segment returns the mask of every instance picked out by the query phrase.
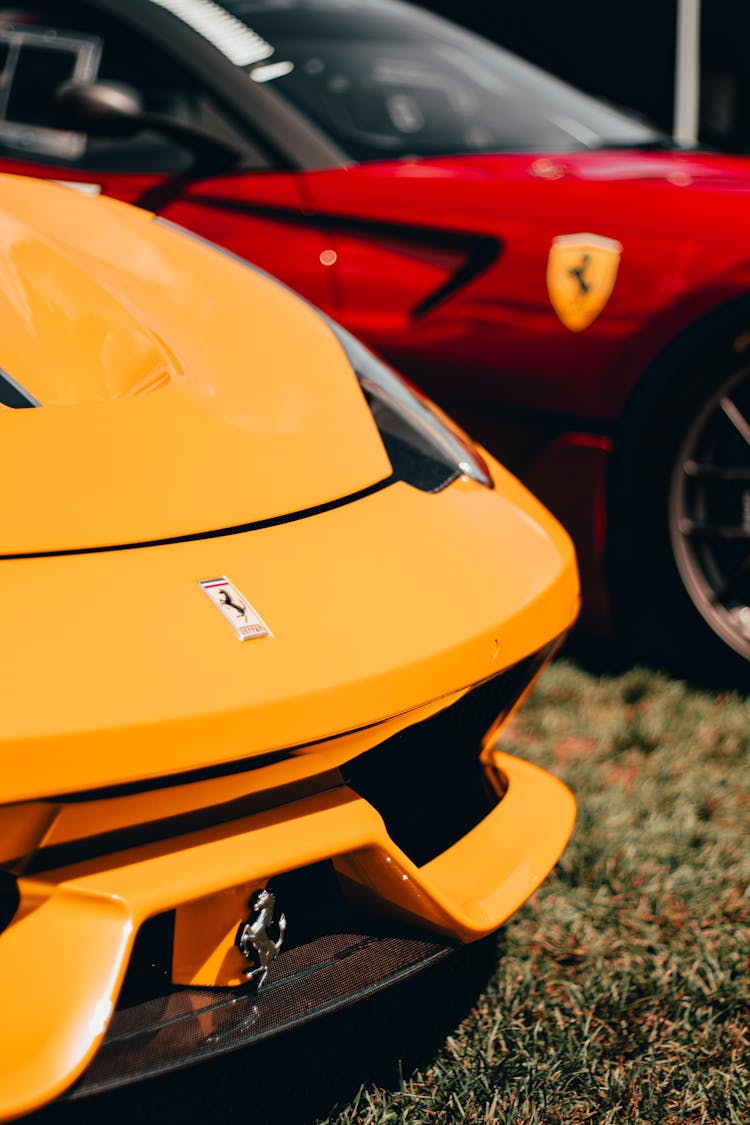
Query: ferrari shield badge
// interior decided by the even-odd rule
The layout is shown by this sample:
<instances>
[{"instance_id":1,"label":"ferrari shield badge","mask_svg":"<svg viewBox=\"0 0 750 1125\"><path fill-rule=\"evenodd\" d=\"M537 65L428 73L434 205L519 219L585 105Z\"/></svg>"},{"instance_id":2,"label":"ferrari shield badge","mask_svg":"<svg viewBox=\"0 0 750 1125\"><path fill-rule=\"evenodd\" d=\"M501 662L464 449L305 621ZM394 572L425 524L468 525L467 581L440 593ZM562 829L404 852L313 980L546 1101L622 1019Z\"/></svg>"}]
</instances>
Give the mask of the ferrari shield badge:
<instances>
[{"instance_id":1,"label":"ferrari shield badge","mask_svg":"<svg viewBox=\"0 0 750 1125\"><path fill-rule=\"evenodd\" d=\"M547 269L547 288L551 303L559 319L570 331L579 332L588 327L604 309L612 293L617 275L622 247L616 240L586 233L554 237L549 253Z\"/></svg>"},{"instance_id":2,"label":"ferrari shield badge","mask_svg":"<svg viewBox=\"0 0 750 1125\"><path fill-rule=\"evenodd\" d=\"M200 586L231 626L241 641L272 635L271 631L259 615L231 582L225 577L198 582Z\"/></svg>"}]
</instances>

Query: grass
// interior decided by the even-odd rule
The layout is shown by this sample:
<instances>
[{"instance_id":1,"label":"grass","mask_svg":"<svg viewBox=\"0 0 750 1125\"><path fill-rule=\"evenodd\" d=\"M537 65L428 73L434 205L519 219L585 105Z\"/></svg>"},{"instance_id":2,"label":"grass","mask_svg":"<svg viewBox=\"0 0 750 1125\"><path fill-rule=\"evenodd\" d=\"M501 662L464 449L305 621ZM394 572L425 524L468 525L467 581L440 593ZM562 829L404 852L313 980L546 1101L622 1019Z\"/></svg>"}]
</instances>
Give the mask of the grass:
<instances>
[{"instance_id":1,"label":"grass","mask_svg":"<svg viewBox=\"0 0 750 1125\"><path fill-rule=\"evenodd\" d=\"M579 811L575 834L555 873L502 932L496 968L485 990L430 1064L407 1075L394 1091L365 1085L350 1104L319 1120L331 1125L468 1122L510 1125L645 1122L729 1122L746 1125L750 1118L750 1034L748 1026L750 927L750 700L703 693L643 670L598 679L562 661L546 673L503 741L506 748L547 768L567 782L577 795Z\"/></svg>"},{"instance_id":2,"label":"grass","mask_svg":"<svg viewBox=\"0 0 750 1125\"><path fill-rule=\"evenodd\" d=\"M547 671L503 739L504 748L542 765L565 780L577 795L579 814L574 836L554 874L497 936L468 949L431 973L267 1045L103 1098L52 1107L38 1116L51 1122L145 1121L182 1122L217 1120L254 1125L497 1125L731 1123L750 1122L750 1035L748 1024L750 922L750 699L702 692L642 669L598 677L562 660Z\"/></svg>"}]
</instances>

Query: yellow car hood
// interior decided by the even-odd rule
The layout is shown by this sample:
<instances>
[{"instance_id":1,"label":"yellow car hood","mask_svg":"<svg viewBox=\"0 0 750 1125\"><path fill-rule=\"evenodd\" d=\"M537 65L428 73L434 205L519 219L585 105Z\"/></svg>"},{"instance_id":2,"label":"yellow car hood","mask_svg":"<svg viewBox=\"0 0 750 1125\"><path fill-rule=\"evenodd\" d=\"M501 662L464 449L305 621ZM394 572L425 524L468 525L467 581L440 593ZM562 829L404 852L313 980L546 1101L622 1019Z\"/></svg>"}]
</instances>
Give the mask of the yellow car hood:
<instances>
[{"instance_id":1,"label":"yellow car hood","mask_svg":"<svg viewBox=\"0 0 750 1125\"><path fill-rule=\"evenodd\" d=\"M0 369L41 405L33 409L0 409L5 485L0 500L0 555L81 549L163 539L262 521L323 505L367 488L391 475L390 464L349 363L329 328L304 302L240 264L155 221L151 215L108 200L88 198L61 186L0 176Z\"/></svg>"},{"instance_id":2,"label":"yellow car hood","mask_svg":"<svg viewBox=\"0 0 750 1125\"><path fill-rule=\"evenodd\" d=\"M267 754L284 750L291 764L322 752L324 740L369 728L487 680L536 652L568 629L576 613L578 590L572 546L564 531L512 477L490 460L496 489L461 480L433 496L400 482L362 499L306 518L244 533L136 549L2 561L0 679L3 686L0 805L185 773L235 762L262 765ZM197 583L226 574L273 633L243 644ZM7 830L0 807L0 843Z\"/></svg>"}]
</instances>

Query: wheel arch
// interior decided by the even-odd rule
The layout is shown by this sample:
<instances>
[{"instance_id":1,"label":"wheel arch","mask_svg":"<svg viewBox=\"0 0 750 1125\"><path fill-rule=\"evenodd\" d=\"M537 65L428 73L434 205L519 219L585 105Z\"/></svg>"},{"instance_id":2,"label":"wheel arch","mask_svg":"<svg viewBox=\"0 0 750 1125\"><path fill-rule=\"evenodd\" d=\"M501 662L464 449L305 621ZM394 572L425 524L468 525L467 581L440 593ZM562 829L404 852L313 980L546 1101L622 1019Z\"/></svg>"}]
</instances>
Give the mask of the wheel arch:
<instances>
[{"instance_id":1,"label":"wheel arch","mask_svg":"<svg viewBox=\"0 0 750 1125\"><path fill-rule=\"evenodd\" d=\"M738 659L707 639L706 656L698 652L694 638L698 635L686 618L671 616L672 626L678 621L679 629L670 628L667 601L675 608L678 602L686 603L681 592L666 599L669 564L664 547L666 525L660 517L659 499L665 491L664 467L675 444L682 420L695 406L696 398L727 365L750 366L750 294L742 293L688 324L656 354L632 387L613 430L612 450L607 467L606 494L607 526L603 558L606 580L610 595L615 632L632 654L679 672L698 673L702 676L737 676Z\"/></svg>"},{"instance_id":2,"label":"wheel arch","mask_svg":"<svg viewBox=\"0 0 750 1125\"><path fill-rule=\"evenodd\" d=\"M735 337L738 355L750 350L750 276L747 290L701 311L685 323L683 310L681 327L656 348L639 373L626 380L623 405L613 430L613 461L622 449L624 436L644 423L664 401L675 381L691 361L707 358L715 348L725 346ZM637 365L633 365L630 370L637 370Z\"/></svg>"}]
</instances>

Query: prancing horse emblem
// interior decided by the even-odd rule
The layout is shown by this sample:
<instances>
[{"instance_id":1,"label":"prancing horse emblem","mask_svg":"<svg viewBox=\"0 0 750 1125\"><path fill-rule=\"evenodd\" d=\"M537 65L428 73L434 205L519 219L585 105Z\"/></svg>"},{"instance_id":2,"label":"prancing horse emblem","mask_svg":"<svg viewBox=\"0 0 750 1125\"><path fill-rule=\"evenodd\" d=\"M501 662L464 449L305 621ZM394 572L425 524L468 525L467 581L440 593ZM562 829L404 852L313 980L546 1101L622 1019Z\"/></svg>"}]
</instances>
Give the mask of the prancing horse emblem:
<instances>
[{"instance_id":1,"label":"prancing horse emblem","mask_svg":"<svg viewBox=\"0 0 750 1125\"><path fill-rule=\"evenodd\" d=\"M241 953L249 960L257 963L245 973L248 982L253 982L257 977L256 986L258 992L265 982L271 964L279 952L283 943L286 926L285 914L281 914L278 921L279 936L275 942L269 937L268 930L274 921L275 896L266 889L261 889L248 904L257 916L239 926L236 940L236 944Z\"/></svg>"},{"instance_id":2,"label":"prancing horse emblem","mask_svg":"<svg viewBox=\"0 0 750 1125\"><path fill-rule=\"evenodd\" d=\"M588 252L583 252L579 265L572 267L568 269L568 274L576 279L580 289L580 293L583 297L590 292L590 285L585 276L591 264L591 254Z\"/></svg>"},{"instance_id":3,"label":"prancing horse emblem","mask_svg":"<svg viewBox=\"0 0 750 1125\"><path fill-rule=\"evenodd\" d=\"M588 233L559 236L553 239L548 256L546 281L550 301L561 322L572 332L584 331L603 312L613 292L623 248L617 240Z\"/></svg>"}]
</instances>

